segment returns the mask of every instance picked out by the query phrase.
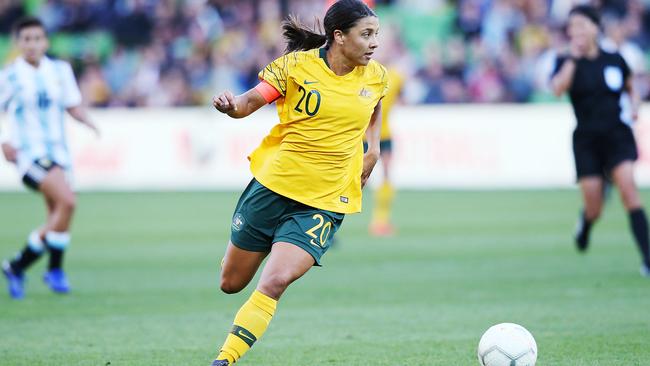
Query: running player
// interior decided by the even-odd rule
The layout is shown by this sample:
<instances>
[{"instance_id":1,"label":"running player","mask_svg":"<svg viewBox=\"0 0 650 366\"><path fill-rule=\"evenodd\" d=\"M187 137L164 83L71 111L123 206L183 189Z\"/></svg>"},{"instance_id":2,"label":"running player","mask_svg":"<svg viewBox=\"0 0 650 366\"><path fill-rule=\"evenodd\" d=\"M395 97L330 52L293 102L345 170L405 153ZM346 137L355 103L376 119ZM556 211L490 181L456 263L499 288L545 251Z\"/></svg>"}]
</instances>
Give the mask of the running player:
<instances>
[{"instance_id":1,"label":"running player","mask_svg":"<svg viewBox=\"0 0 650 366\"><path fill-rule=\"evenodd\" d=\"M569 16L568 33L570 39L569 54L558 57L551 82L555 94L559 96L568 91L577 121L577 126L573 135L573 147L578 180L584 201L584 211L581 216L575 238L577 247L581 252L588 248L590 230L602 211L605 176L609 176L620 191L622 202L629 214L631 229L642 256L642 274L650 277L650 263L648 223L634 179L633 163L637 158L637 149L631 125L637 117L640 101L634 90L630 68L619 53L608 53L598 47L599 15L593 7L582 5L572 9Z\"/></svg>"},{"instance_id":2,"label":"running player","mask_svg":"<svg viewBox=\"0 0 650 366\"><path fill-rule=\"evenodd\" d=\"M234 213L231 228L231 236L222 265L221 288L226 293L238 293L250 282L265 257L269 256L255 291L235 316L233 327L212 366L232 365L260 338L267 328L275 311L278 300L291 283L301 277L314 265L320 265L321 257L329 247L332 237L342 223L345 214L360 212L362 189L379 157L379 138L381 123L381 98L386 94L388 85L385 68L371 59L377 45L378 19L374 12L360 0L339 0L328 9L324 19L324 35L316 33L291 18L283 24L284 36L288 42L286 54L266 66L259 74L262 83L243 94L235 97L227 91L215 97L213 103L216 109L234 118L246 117L268 103L276 102L280 121L249 157L254 178L242 194ZM369 148L364 155L362 140L365 131Z\"/></svg>"},{"instance_id":3,"label":"running player","mask_svg":"<svg viewBox=\"0 0 650 366\"><path fill-rule=\"evenodd\" d=\"M48 269L43 278L52 291L59 293L69 293L70 286L62 267L64 252L70 242L69 229L75 206L75 197L65 177L70 168L71 160L64 132L64 111L83 124L98 132L81 105L81 96L69 63L44 56L49 44L43 23L38 18L23 18L14 25L14 37L21 55L0 73L0 106L9 112L9 140L2 143L3 154L8 161L15 163L25 185L43 194L47 211L47 222L28 236L27 244L12 261L3 261L2 270L8 281L9 294L14 300L24 297L24 271L40 257L47 247L49 254Z\"/></svg>"}]
</instances>

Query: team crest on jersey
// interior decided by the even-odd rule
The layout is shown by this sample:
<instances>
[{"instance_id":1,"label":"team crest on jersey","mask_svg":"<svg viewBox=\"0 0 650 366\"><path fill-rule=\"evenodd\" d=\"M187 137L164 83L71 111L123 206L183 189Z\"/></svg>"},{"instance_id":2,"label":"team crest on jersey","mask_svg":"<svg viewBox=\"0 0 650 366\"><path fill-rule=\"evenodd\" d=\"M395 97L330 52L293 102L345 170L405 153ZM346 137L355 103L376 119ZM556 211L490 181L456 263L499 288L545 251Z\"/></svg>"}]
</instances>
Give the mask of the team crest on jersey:
<instances>
[{"instance_id":1,"label":"team crest on jersey","mask_svg":"<svg viewBox=\"0 0 650 366\"><path fill-rule=\"evenodd\" d=\"M232 226L233 230L238 231L240 231L242 228L245 222L243 217L240 213L236 213L233 218L232 222Z\"/></svg>"},{"instance_id":2,"label":"team crest on jersey","mask_svg":"<svg viewBox=\"0 0 650 366\"><path fill-rule=\"evenodd\" d=\"M41 158L38 160L38 164L44 168L50 168L52 165L53 164L51 160L47 158Z\"/></svg>"},{"instance_id":3,"label":"team crest on jersey","mask_svg":"<svg viewBox=\"0 0 650 366\"><path fill-rule=\"evenodd\" d=\"M607 66L604 70L604 75L605 81L607 85L611 90L616 91L620 90L623 85L623 76L622 72L619 67L611 66Z\"/></svg>"},{"instance_id":4,"label":"team crest on jersey","mask_svg":"<svg viewBox=\"0 0 650 366\"><path fill-rule=\"evenodd\" d=\"M359 93L359 96L367 98L370 98L372 95L372 93L364 87L364 89L363 87Z\"/></svg>"}]
</instances>

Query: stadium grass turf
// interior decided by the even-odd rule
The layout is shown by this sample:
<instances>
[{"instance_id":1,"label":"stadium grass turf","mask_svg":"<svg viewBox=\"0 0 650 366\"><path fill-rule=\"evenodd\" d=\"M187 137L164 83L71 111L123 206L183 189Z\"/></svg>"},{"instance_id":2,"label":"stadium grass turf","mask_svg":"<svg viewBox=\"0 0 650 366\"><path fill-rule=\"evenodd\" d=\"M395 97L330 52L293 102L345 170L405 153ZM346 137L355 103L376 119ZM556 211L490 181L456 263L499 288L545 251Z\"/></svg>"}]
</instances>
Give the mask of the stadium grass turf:
<instances>
[{"instance_id":1,"label":"stadium grass turf","mask_svg":"<svg viewBox=\"0 0 650 366\"><path fill-rule=\"evenodd\" d=\"M539 346L538 366L650 365L650 279L640 277L637 252L628 229L627 217L614 195L596 228L588 255L577 254L570 239L579 207L577 191L429 192L399 192L394 213L400 234L391 239L372 239L366 235L367 213L346 217L337 245L326 255L323 268L316 268L288 290L267 333L238 365L469 365L478 365L475 353L480 334L492 324L508 321L522 324L534 334ZM209 365L229 328L234 314L252 290L252 285L236 296L219 293L217 280L219 264L228 236L231 215L239 193L188 193L81 193L67 266L74 292L68 296L53 296L40 281L45 260L28 272L27 297L22 302L11 301L4 291L0 295L0 365L98 365L102 366ZM41 199L34 194L0 194L0 257L12 256L27 234L43 217ZM650 192L645 191L645 202L650 202Z\"/></svg>"}]
</instances>

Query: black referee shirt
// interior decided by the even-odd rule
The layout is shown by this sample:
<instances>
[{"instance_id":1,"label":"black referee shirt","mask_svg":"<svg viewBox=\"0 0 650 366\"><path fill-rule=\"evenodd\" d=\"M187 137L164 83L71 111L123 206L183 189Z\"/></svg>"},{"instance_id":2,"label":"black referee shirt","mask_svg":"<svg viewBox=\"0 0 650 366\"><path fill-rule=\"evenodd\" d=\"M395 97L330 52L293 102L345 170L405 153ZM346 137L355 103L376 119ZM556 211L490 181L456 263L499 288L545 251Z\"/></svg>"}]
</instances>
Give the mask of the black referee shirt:
<instances>
[{"instance_id":1,"label":"black referee shirt","mask_svg":"<svg viewBox=\"0 0 650 366\"><path fill-rule=\"evenodd\" d=\"M616 127L622 123L632 125L630 98L625 91L625 82L630 74L630 69L620 53L608 53L600 48L598 57L592 60L585 58L577 60L575 73L569 92L570 99L577 119L577 129L585 131L604 131ZM557 74L568 57L566 55L557 57L553 74Z\"/></svg>"}]
</instances>

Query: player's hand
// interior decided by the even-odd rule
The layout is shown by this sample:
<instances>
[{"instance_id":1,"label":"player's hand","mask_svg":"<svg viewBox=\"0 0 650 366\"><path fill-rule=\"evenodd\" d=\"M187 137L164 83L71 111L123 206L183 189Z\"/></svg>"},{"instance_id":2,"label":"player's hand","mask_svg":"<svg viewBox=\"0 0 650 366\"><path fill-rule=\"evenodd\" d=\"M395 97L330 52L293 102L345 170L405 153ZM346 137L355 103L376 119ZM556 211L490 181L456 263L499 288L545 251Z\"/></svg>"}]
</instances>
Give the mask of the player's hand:
<instances>
[{"instance_id":1,"label":"player's hand","mask_svg":"<svg viewBox=\"0 0 650 366\"><path fill-rule=\"evenodd\" d=\"M586 50L586 46L584 40L581 38L576 37L571 39L569 44L568 51L569 54L572 58L577 59L584 57Z\"/></svg>"},{"instance_id":2,"label":"player's hand","mask_svg":"<svg viewBox=\"0 0 650 366\"><path fill-rule=\"evenodd\" d=\"M361 178L361 182L362 188L365 186L378 160L380 155L379 153L371 152L366 152L363 157L363 168Z\"/></svg>"},{"instance_id":3,"label":"player's hand","mask_svg":"<svg viewBox=\"0 0 650 366\"><path fill-rule=\"evenodd\" d=\"M237 111L237 107L234 95L230 91L226 91L218 95L213 98L213 105L216 109L222 113L228 113L233 111Z\"/></svg>"},{"instance_id":4,"label":"player's hand","mask_svg":"<svg viewBox=\"0 0 650 366\"><path fill-rule=\"evenodd\" d=\"M101 138L101 132L99 128L91 121L88 121L84 124L88 125L86 126L91 129L95 134L97 138Z\"/></svg>"},{"instance_id":5,"label":"player's hand","mask_svg":"<svg viewBox=\"0 0 650 366\"><path fill-rule=\"evenodd\" d=\"M8 143L2 143L2 151L4 156L7 161L12 163L16 163L17 159L17 150L12 146Z\"/></svg>"}]
</instances>

